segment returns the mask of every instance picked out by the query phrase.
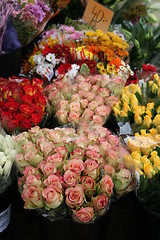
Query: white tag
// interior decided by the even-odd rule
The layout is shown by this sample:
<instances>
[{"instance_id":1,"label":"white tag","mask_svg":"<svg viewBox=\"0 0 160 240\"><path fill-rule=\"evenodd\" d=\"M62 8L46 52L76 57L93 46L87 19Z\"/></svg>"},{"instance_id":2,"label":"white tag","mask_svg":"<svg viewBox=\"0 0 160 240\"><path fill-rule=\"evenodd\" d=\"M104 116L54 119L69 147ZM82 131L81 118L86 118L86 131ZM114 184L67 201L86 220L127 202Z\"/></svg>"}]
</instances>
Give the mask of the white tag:
<instances>
[{"instance_id":1,"label":"white tag","mask_svg":"<svg viewBox=\"0 0 160 240\"><path fill-rule=\"evenodd\" d=\"M119 122L118 125L120 129L120 135L133 135L133 133L130 125L127 121L125 124L121 122Z\"/></svg>"},{"instance_id":2,"label":"white tag","mask_svg":"<svg viewBox=\"0 0 160 240\"><path fill-rule=\"evenodd\" d=\"M0 232L1 232L6 229L9 224L10 220L11 210L11 203L10 206L4 211L0 213Z\"/></svg>"}]
</instances>

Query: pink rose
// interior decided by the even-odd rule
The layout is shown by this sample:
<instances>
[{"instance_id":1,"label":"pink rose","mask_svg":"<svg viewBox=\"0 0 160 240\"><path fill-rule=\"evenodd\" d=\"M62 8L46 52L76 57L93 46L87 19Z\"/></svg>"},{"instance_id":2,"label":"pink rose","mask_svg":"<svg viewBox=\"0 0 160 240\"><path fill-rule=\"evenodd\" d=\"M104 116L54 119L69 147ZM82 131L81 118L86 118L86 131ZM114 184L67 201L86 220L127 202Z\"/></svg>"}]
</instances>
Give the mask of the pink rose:
<instances>
[{"instance_id":1,"label":"pink rose","mask_svg":"<svg viewBox=\"0 0 160 240\"><path fill-rule=\"evenodd\" d=\"M79 90L80 90L89 92L91 89L91 83L84 81L82 82L80 82L79 86L78 84Z\"/></svg>"},{"instance_id":2,"label":"pink rose","mask_svg":"<svg viewBox=\"0 0 160 240\"><path fill-rule=\"evenodd\" d=\"M122 190L126 188L129 184L131 182L132 178L130 170L124 168L122 169L117 173L116 172L115 183L115 189L118 190Z\"/></svg>"},{"instance_id":3,"label":"pink rose","mask_svg":"<svg viewBox=\"0 0 160 240\"><path fill-rule=\"evenodd\" d=\"M55 150L55 152L60 153L63 159L65 159L67 157L68 153L68 151L65 147L61 146L59 148L58 146Z\"/></svg>"},{"instance_id":4,"label":"pink rose","mask_svg":"<svg viewBox=\"0 0 160 240\"><path fill-rule=\"evenodd\" d=\"M100 141L100 152L104 158L106 156L106 152L110 150L108 149L111 149L111 145L106 141L102 141L101 143Z\"/></svg>"},{"instance_id":5,"label":"pink rose","mask_svg":"<svg viewBox=\"0 0 160 240\"><path fill-rule=\"evenodd\" d=\"M29 186L25 185L27 186L23 189L23 192L21 196L25 203L24 206L25 209L30 209L41 208L43 207L42 194L42 188L37 186Z\"/></svg>"},{"instance_id":6,"label":"pink rose","mask_svg":"<svg viewBox=\"0 0 160 240\"><path fill-rule=\"evenodd\" d=\"M77 149L73 150L74 151L70 153L70 159L77 158L81 158L83 161L85 154L85 150L81 148L75 148Z\"/></svg>"},{"instance_id":7,"label":"pink rose","mask_svg":"<svg viewBox=\"0 0 160 240\"><path fill-rule=\"evenodd\" d=\"M39 171L37 169L31 166L27 166L27 168L26 166L23 172L24 176L27 177L29 175L34 175Z\"/></svg>"},{"instance_id":8,"label":"pink rose","mask_svg":"<svg viewBox=\"0 0 160 240\"><path fill-rule=\"evenodd\" d=\"M49 162L53 163L56 167L63 165L62 164L63 159L61 154L60 153L56 153L50 156L47 156L46 161Z\"/></svg>"},{"instance_id":9,"label":"pink rose","mask_svg":"<svg viewBox=\"0 0 160 240\"><path fill-rule=\"evenodd\" d=\"M119 140L118 136L112 134L110 135L109 135L107 139L110 144L114 147L119 145L120 141L120 138Z\"/></svg>"},{"instance_id":10,"label":"pink rose","mask_svg":"<svg viewBox=\"0 0 160 240\"><path fill-rule=\"evenodd\" d=\"M41 136L37 138L36 143L39 147L41 143L46 141L46 137L45 136Z\"/></svg>"},{"instance_id":11,"label":"pink rose","mask_svg":"<svg viewBox=\"0 0 160 240\"><path fill-rule=\"evenodd\" d=\"M105 175L109 175L113 177L115 176L115 169L112 165L108 164L105 164L103 167L104 173Z\"/></svg>"},{"instance_id":12,"label":"pink rose","mask_svg":"<svg viewBox=\"0 0 160 240\"><path fill-rule=\"evenodd\" d=\"M100 127L96 128L96 130L100 137L104 138L111 134L111 132L106 128L102 126L98 126Z\"/></svg>"},{"instance_id":13,"label":"pink rose","mask_svg":"<svg viewBox=\"0 0 160 240\"><path fill-rule=\"evenodd\" d=\"M69 106L69 108L70 112L74 112L79 113L80 111L80 103L78 102L71 102Z\"/></svg>"},{"instance_id":14,"label":"pink rose","mask_svg":"<svg viewBox=\"0 0 160 240\"><path fill-rule=\"evenodd\" d=\"M75 143L76 147L76 148L80 148L85 149L87 145L87 138L82 136L81 136L77 138L74 143Z\"/></svg>"},{"instance_id":15,"label":"pink rose","mask_svg":"<svg viewBox=\"0 0 160 240\"><path fill-rule=\"evenodd\" d=\"M112 178L108 175L104 175L101 180L100 186L103 192L107 194L109 196L112 194L113 190L113 186L114 186Z\"/></svg>"},{"instance_id":16,"label":"pink rose","mask_svg":"<svg viewBox=\"0 0 160 240\"><path fill-rule=\"evenodd\" d=\"M82 176L81 181L84 191L85 195L90 196L94 195L96 192L96 185L95 181L92 177L88 176Z\"/></svg>"},{"instance_id":17,"label":"pink rose","mask_svg":"<svg viewBox=\"0 0 160 240\"><path fill-rule=\"evenodd\" d=\"M41 169L42 173L43 171L44 176L47 176L51 174L54 174L57 170L56 165L55 167L54 163L44 161L42 162L37 166Z\"/></svg>"},{"instance_id":18,"label":"pink rose","mask_svg":"<svg viewBox=\"0 0 160 240\"><path fill-rule=\"evenodd\" d=\"M25 182L26 178L24 175L23 177L19 178L18 179L18 187L20 192L22 193L23 189L23 186Z\"/></svg>"},{"instance_id":19,"label":"pink rose","mask_svg":"<svg viewBox=\"0 0 160 240\"><path fill-rule=\"evenodd\" d=\"M98 107L98 103L94 100L95 101L91 101L88 106L89 106L89 107L92 111L96 111L94 110Z\"/></svg>"},{"instance_id":20,"label":"pink rose","mask_svg":"<svg viewBox=\"0 0 160 240\"><path fill-rule=\"evenodd\" d=\"M71 102L80 102L80 98L79 94L73 94L71 97Z\"/></svg>"},{"instance_id":21,"label":"pink rose","mask_svg":"<svg viewBox=\"0 0 160 240\"><path fill-rule=\"evenodd\" d=\"M43 182L45 186L52 186L57 192L62 193L62 182L60 178L60 177L57 176L53 174L50 174Z\"/></svg>"},{"instance_id":22,"label":"pink rose","mask_svg":"<svg viewBox=\"0 0 160 240\"><path fill-rule=\"evenodd\" d=\"M104 122L102 117L98 115L94 115L93 117L93 121L94 125L98 125L102 126L103 125L103 121Z\"/></svg>"},{"instance_id":23,"label":"pink rose","mask_svg":"<svg viewBox=\"0 0 160 240\"><path fill-rule=\"evenodd\" d=\"M104 215L105 212L107 207L108 207L108 198L104 195L106 194L101 194L97 196L92 198L93 206L95 210L98 214L99 215Z\"/></svg>"},{"instance_id":24,"label":"pink rose","mask_svg":"<svg viewBox=\"0 0 160 240\"><path fill-rule=\"evenodd\" d=\"M100 88L99 95L104 98L107 97L109 97L111 93L107 88Z\"/></svg>"},{"instance_id":25,"label":"pink rose","mask_svg":"<svg viewBox=\"0 0 160 240\"><path fill-rule=\"evenodd\" d=\"M66 163L63 167L65 171L70 170L76 173L76 174L80 174L84 169L84 164L82 160L83 159L77 158L73 159L70 159L67 164Z\"/></svg>"},{"instance_id":26,"label":"pink rose","mask_svg":"<svg viewBox=\"0 0 160 240\"><path fill-rule=\"evenodd\" d=\"M106 97L105 100L105 104L109 105L112 109L113 108L115 104L119 101L119 98L118 97L113 95L114 96Z\"/></svg>"},{"instance_id":27,"label":"pink rose","mask_svg":"<svg viewBox=\"0 0 160 240\"><path fill-rule=\"evenodd\" d=\"M118 162L118 156L116 151L112 149L108 149L106 152L107 159L109 164L115 166Z\"/></svg>"},{"instance_id":28,"label":"pink rose","mask_svg":"<svg viewBox=\"0 0 160 240\"><path fill-rule=\"evenodd\" d=\"M42 186L41 175L39 174L35 175L31 175L31 174L27 176L26 179L25 184L29 186L38 186L38 187Z\"/></svg>"},{"instance_id":29,"label":"pink rose","mask_svg":"<svg viewBox=\"0 0 160 240\"><path fill-rule=\"evenodd\" d=\"M81 206L84 202L84 193L82 185L78 184L73 187L70 187L66 189L65 193L66 199L66 204L72 208Z\"/></svg>"},{"instance_id":30,"label":"pink rose","mask_svg":"<svg viewBox=\"0 0 160 240\"><path fill-rule=\"evenodd\" d=\"M98 95L100 88L99 86L95 85L93 85L92 88L92 92L96 94L94 95Z\"/></svg>"},{"instance_id":31,"label":"pink rose","mask_svg":"<svg viewBox=\"0 0 160 240\"><path fill-rule=\"evenodd\" d=\"M78 86L76 82L75 84L72 84L71 88L71 92L72 91L76 93L78 90Z\"/></svg>"},{"instance_id":32,"label":"pink rose","mask_svg":"<svg viewBox=\"0 0 160 240\"><path fill-rule=\"evenodd\" d=\"M80 118L80 114L81 113L77 112L71 111L73 112L70 112L68 117L68 121L71 122L79 123Z\"/></svg>"},{"instance_id":33,"label":"pink rose","mask_svg":"<svg viewBox=\"0 0 160 240\"><path fill-rule=\"evenodd\" d=\"M53 151L54 147L54 146L53 142L45 141L47 142L42 142L40 145L40 149L44 155L45 158L49 153Z\"/></svg>"},{"instance_id":34,"label":"pink rose","mask_svg":"<svg viewBox=\"0 0 160 240\"><path fill-rule=\"evenodd\" d=\"M68 170L64 173L63 178L63 182L65 187L70 187L73 186L71 187L75 186L78 180L78 176L79 177L77 173L70 170Z\"/></svg>"},{"instance_id":35,"label":"pink rose","mask_svg":"<svg viewBox=\"0 0 160 240\"><path fill-rule=\"evenodd\" d=\"M39 155L34 152L30 151L29 151L24 155L24 159L28 162L33 166L36 167L43 159L43 157Z\"/></svg>"},{"instance_id":36,"label":"pink rose","mask_svg":"<svg viewBox=\"0 0 160 240\"><path fill-rule=\"evenodd\" d=\"M16 153L16 157L15 161L17 165L18 169L22 174L23 172L23 171L25 167L31 165L27 162L26 161L24 158L23 154L22 153L18 153L17 155Z\"/></svg>"},{"instance_id":37,"label":"pink rose","mask_svg":"<svg viewBox=\"0 0 160 240\"><path fill-rule=\"evenodd\" d=\"M104 104L104 100L103 97L99 96L96 96L94 100L95 101L96 101L98 105L103 105Z\"/></svg>"},{"instance_id":38,"label":"pink rose","mask_svg":"<svg viewBox=\"0 0 160 240\"><path fill-rule=\"evenodd\" d=\"M65 110L69 110L69 102L67 100L63 100L61 99L58 105L58 109Z\"/></svg>"},{"instance_id":39,"label":"pink rose","mask_svg":"<svg viewBox=\"0 0 160 240\"><path fill-rule=\"evenodd\" d=\"M88 100L86 99L82 99L81 101L80 99L80 104L81 108L85 109L88 105Z\"/></svg>"},{"instance_id":40,"label":"pink rose","mask_svg":"<svg viewBox=\"0 0 160 240\"><path fill-rule=\"evenodd\" d=\"M103 74L102 77L101 86L102 88L107 86L110 81L112 81L112 79L107 76L109 75Z\"/></svg>"},{"instance_id":41,"label":"pink rose","mask_svg":"<svg viewBox=\"0 0 160 240\"><path fill-rule=\"evenodd\" d=\"M89 159L85 161L84 164L84 168L85 168L83 172L85 176L86 175L87 175L93 178L94 179L96 179L99 175L100 171L99 173L99 166L97 161L95 160Z\"/></svg>"},{"instance_id":42,"label":"pink rose","mask_svg":"<svg viewBox=\"0 0 160 240\"><path fill-rule=\"evenodd\" d=\"M85 95L85 96L89 102L93 101L95 97L95 93L91 92L87 92Z\"/></svg>"},{"instance_id":43,"label":"pink rose","mask_svg":"<svg viewBox=\"0 0 160 240\"><path fill-rule=\"evenodd\" d=\"M82 122L89 123L92 119L94 115L94 112L88 108L86 109L85 109L83 113L81 118Z\"/></svg>"},{"instance_id":44,"label":"pink rose","mask_svg":"<svg viewBox=\"0 0 160 240\"><path fill-rule=\"evenodd\" d=\"M82 222L83 223L88 223L92 221L94 217L94 209L91 207L82 207L81 209L77 211L75 215L75 219L77 219L77 220Z\"/></svg>"},{"instance_id":45,"label":"pink rose","mask_svg":"<svg viewBox=\"0 0 160 240\"><path fill-rule=\"evenodd\" d=\"M62 193L57 192L53 186L51 185L46 188L44 190L43 188L42 195L45 201L46 206L52 209L56 209L61 204L63 200L63 196Z\"/></svg>"},{"instance_id":46,"label":"pink rose","mask_svg":"<svg viewBox=\"0 0 160 240\"><path fill-rule=\"evenodd\" d=\"M107 106L103 105L99 106L96 108L96 114L102 116L102 117L106 117L110 115L111 111L111 108Z\"/></svg>"},{"instance_id":47,"label":"pink rose","mask_svg":"<svg viewBox=\"0 0 160 240\"><path fill-rule=\"evenodd\" d=\"M26 153L28 152L31 151L37 154L38 152L36 146L33 142L29 141L31 142L28 142L22 146L22 148L25 154Z\"/></svg>"},{"instance_id":48,"label":"pink rose","mask_svg":"<svg viewBox=\"0 0 160 240\"><path fill-rule=\"evenodd\" d=\"M56 111L56 116L58 120L61 124L63 124L67 123L68 113L68 111L66 110L58 109L60 110Z\"/></svg>"}]
</instances>

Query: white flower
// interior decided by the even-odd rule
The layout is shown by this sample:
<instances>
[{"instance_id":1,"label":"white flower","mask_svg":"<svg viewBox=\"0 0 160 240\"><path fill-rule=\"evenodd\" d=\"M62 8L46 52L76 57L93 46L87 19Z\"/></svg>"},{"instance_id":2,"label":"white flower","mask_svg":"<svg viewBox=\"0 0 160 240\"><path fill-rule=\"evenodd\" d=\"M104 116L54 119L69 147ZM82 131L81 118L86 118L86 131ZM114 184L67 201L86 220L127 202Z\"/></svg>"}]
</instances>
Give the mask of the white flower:
<instances>
[{"instance_id":1,"label":"white flower","mask_svg":"<svg viewBox=\"0 0 160 240\"><path fill-rule=\"evenodd\" d=\"M53 76L54 72L53 69L53 65L51 64L44 63L43 65L39 65L36 67L36 71L40 76L44 76L50 81Z\"/></svg>"},{"instance_id":2,"label":"white flower","mask_svg":"<svg viewBox=\"0 0 160 240\"><path fill-rule=\"evenodd\" d=\"M56 58L55 54L49 53L46 55L46 60L51 63L52 63L53 67L55 67L58 63L59 65L60 60L56 59Z\"/></svg>"},{"instance_id":3,"label":"white flower","mask_svg":"<svg viewBox=\"0 0 160 240\"><path fill-rule=\"evenodd\" d=\"M4 174L4 175L9 176L9 175L11 171L12 165L12 163L9 159L5 164L3 168Z\"/></svg>"},{"instance_id":4,"label":"white flower","mask_svg":"<svg viewBox=\"0 0 160 240\"><path fill-rule=\"evenodd\" d=\"M0 165L0 175L4 174L3 173L3 169Z\"/></svg>"},{"instance_id":5,"label":"white flower","mask_svg":"<svg viewBox=\"0 0 160 240\"><path fill-rule=\"evenodd\" d=\"M45 57L41 54L36 54L35 56L34 54L33 60L35 63L36 64L41 64L45 62Z\"/></svg>"},{"instance_id":6,"label":"white flower","mask_svg":"<svg viewBox=\"0 0 160 240\"><path fill-rule=\"evenodd\" d=\"M66 73L66 77L70 78L70 79L74 78L77 74L78 70L80 67L79 65L73 64L71 66L71 70L70 70Z\"/></svg>"}]
</instances>

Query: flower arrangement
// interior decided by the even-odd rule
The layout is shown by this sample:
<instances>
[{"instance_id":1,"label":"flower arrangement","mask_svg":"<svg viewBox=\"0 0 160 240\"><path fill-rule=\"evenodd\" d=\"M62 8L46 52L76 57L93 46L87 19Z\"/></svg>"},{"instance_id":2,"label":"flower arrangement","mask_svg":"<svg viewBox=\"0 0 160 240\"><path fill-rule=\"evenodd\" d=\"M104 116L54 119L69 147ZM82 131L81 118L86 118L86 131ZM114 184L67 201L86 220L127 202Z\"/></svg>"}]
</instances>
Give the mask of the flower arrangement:
<instances>
[{"instance_id":1,"label":"flower arrangement","mask_svg":"<svg viewBox=\"0 0 160 240\"><path fill-rule=\"evenodd\" d=\"M15 159L16 153L16 144L11 136L4 133L1 128L0 141L0 193L3 193L12 183L14 179L13 178L15 177L13 173L12 174L13 164Z\"/></svg>"},{"instance_id":2,"label":"flower arrangement","mask_svg":"<svg viewBox=\"0 0 160 240\"><path fill-rule=\"evenodd\" d=\"M76 130L68 127L49 129L45 128L41 129L37 126L14 137L18 147L18 152L16 156L16 164L21 175L18 182L21 195L25 203L23 208L30 209L41 209L43 214L53 220L57 217L64 217L69 213L75 221L82 223L91 223L99 216L103 215L107 210L114 193L120 196L128 191L133 190L133 179L132 172L124 166L124 157L128 152L126 148L120 141L118 137L105 128L101 127L91 130L87 127L80 127ZM66 205L68 209L65 212ZM59 209L59 215L56 214Z\"/></svg>"},{"instance_id":3,"label":"flower arrangement","mask_svg":"<svg viewBox=\"0 0 160 240\"><path fill-rule=\"evenodd\" d=\"M106 75L96 74L98 75L87 75L89 76L77 75L72 83L69 78L64 77L63 79L57 80L49 85L45 87L45 94L48 100L49 108L50 109L46 108L48 112L54 113L58 121L61 125L69 123L74 123L77 125L81 123L89 123L93 125L98 125L102 126L106 121L110 114L115 103L118 102L119 97L125 83L119 76L112 78Z\"/></svg>"},{"instance_id":4,"label":"flower arrangement","mask_svg":"<svg viewBox=\"0 0 160 240\"><path fill-rule=\"evenodd\" d=\"M141 87L140 84L131 84L125 87L122 91L122 93L120 97L120 101L113 106L113 111L117 119L117 121L126 122L128 121L131 125L133 132L139 131L139 130L143 129L147 129L156 128L159 134L159 101L160 89L159 91L160 83L160 79L158 74L156 72L149 80L145 82L144 79L141 83Z\"/></svg>"},{"instance_id":5,"label":"flower arrangement","mask_svg":"<svg viewBox=\"0 0 160 240\"><path fill-rule=\"evenodd\" d=\"M75 64L79 66L77 72L81 72L81 66L85 64L85 68L88 67L87 71L91 74L95 73L108 74L112 76L118 75L124 78L128 78L131 73L132 76L132 72L129 65L121 60L125 60L128 55L127 49L128 45L124 40L113 32L107 32L105 35L101 30L91 31L77 31L73 26L59 25L58 32L56 27L52 29L45 32L42 36L42 40L40 40L38 46L36 46L32 53L29 57L29 60L25 61L23 65L23 73L38 74L42 77L46 78L50 81L60 74L59 73L58 69L64 68L66 71L71 69L71 65Z\"/></svg>"},{"instance_id":6,"label":"flower arrangement","mask_svg":"<svg viewBox=\"0 0 160 240\"><path fill-rule=\"evenodd\" d=\"M46 115L45 110L47 102L45 97L43 93L43 86L44 82L41 79L35 78L30 79L22 77L11 77L7 79L5 78L0 78L0 86L1 88L0 93L1 97L0 102L0 116L1 124L3 128L7 133L12 134L18 131L23 131L28 129L33 126L40 124Z\"/></svg>"}]
</instances>

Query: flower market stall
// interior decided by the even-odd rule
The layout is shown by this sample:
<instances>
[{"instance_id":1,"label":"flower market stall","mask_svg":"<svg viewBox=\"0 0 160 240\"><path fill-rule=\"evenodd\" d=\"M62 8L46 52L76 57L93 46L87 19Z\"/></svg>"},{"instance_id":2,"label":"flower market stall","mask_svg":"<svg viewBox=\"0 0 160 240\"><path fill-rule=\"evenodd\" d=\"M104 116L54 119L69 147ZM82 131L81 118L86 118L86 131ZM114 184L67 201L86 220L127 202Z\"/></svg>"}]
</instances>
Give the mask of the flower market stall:
<instances>
[{"instance_id":1,"label":"flower market stall","mask_svg":"<svg viewBox=\"0 0 160 240\"><path fill-rule=\"evenodd\" d=\"M86 1L68 0L64 1L44 0L1 0L0 6L0 162L0 239L9 240L74 239L97 240L102 237L107 240L124 239L158 239L160 219L160 119L160 72L159 68L160 44L160 23L153 11L160 8L159 4L148 0L142 1L96 1L92 0Z\"/></svg>"}]
</instances>

